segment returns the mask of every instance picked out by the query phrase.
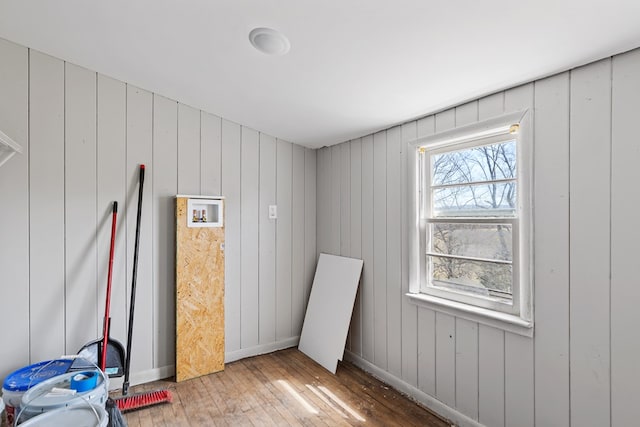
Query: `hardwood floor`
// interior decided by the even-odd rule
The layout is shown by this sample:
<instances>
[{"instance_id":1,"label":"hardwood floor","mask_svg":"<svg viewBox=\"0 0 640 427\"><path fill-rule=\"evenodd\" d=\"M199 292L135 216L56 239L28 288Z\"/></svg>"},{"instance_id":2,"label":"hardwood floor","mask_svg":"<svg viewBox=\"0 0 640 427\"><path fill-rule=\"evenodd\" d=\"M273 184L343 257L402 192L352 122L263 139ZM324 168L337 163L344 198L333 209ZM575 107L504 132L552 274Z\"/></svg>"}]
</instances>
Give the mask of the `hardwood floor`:
<instances>
[{"instance_id":1,"label":"hardwood floor","mask_svg":"<svg viewBox=\"0 0 640 427\"><path fill-rule=\"evenodd\" d=\"M169 389L173 395L173 403L159 405L125 414L129 427L166 426L366 426L450 426L450 424L349 363L340 363L335 377L295 348L269 354L250 358L227 364L222 372L178 383L170 381L159 381L131 388L133 393L158 389Z\"/></svg>"}]
</instances>

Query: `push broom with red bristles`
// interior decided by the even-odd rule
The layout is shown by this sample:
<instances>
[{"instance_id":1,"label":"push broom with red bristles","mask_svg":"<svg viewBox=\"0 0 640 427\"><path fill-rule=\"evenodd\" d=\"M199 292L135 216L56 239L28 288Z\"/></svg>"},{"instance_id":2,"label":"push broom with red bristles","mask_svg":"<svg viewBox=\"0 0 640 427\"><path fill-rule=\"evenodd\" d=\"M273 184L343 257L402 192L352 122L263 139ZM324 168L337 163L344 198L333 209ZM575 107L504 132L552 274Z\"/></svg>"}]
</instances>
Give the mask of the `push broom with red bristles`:
<instances>
[{"instance_id":1,"label":"push broom with red bristles","mask_svg":"<svg viewBox=\"0 0 640 427\"><path fill-rule=\"evenodd\" d=\"M140 226L141 221L143 190L145 167L142 163L139 170L139 188L134 253L129 317L127 346L123 387L122 392L122 396L114 399L117 406L122 412L125 412L143 408L162 403L167 403L172 401L172 396L169 390L162 390L138 393L128 396L131 353L132 343L135 300L136 290L137 268L139 248Z\"/></svg>"},{"instance_id":2,"label":"push broom with red bristles","mask_svg":"<svg viewBox=\"0 0 640 427\"><path fill-rule=\"evenodd\" d=\"M114 399L117 406L123 413L130 411L144 408L162 403L168 403L172 402L172 393L168 390L158 390L156 391L146 392L124 396Z\"/></svg>"}]
</instances>

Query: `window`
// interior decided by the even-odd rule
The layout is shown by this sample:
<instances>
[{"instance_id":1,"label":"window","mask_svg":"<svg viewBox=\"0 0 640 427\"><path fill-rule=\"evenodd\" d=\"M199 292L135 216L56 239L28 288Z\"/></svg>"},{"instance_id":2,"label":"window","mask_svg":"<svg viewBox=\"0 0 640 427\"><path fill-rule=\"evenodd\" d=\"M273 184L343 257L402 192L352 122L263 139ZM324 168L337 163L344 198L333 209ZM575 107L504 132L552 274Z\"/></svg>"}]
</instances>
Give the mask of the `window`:
<instances>
[{"instance_id":1,"label":"window","mask_svg":"<svg viewBox=\"0 0 640 427\"><path fill-rule=\"evenodd\" d=\"M415 247L418 253L411 274L415 279L410 292L441 302L454 301L457 308L490 315L500 314L502 319L509 318L517 319L523 325L529 325L531 318L531 281L529 275L529 188L530 158L520 122L523 117L522 113L419 140L416 145L416 211Z\"/></svg>"}]
</instances>

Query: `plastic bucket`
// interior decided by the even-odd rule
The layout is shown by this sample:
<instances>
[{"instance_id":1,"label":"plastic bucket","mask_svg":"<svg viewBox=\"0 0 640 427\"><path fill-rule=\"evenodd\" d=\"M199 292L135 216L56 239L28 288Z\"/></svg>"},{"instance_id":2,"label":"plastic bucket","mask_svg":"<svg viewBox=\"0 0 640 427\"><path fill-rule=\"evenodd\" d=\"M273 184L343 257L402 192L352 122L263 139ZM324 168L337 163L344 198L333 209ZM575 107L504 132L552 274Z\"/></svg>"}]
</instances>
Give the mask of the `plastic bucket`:
<instances>
[{"instance_id":1,"label":"plastic bucket","mask_svg":"<svg viewBox=\"0 0 640 427\"><path fill-rule=\"evenodd\" d=\"M32 418L23 423L17 424L23 427L36 427L64 426L87 427L106 427L108 424L108 415L105 409L102 405L80 405L76 406L59 408L45 413Z\"/></svg>"},{"instance_id":2,"label":"plastic bucket","mask_svg":"<svg viewBox=\"0 0 640 427\"><path fill-rule=\"evenodd\" d=\"M20 405L22 397L27 390L50 378L66 373L72 364L72 360L60 359L62 360L55 360L45 361L24 367L15 371L7 376L3 384L2 391L2 400L6 406L7 424L13 426L16 410Z\"/></svg>"},{"instance_id":3,"label":"plastic bucket","mask_svg":"<svg viewBox=\"0 0 640 427\"><path fill-rule=\"evenodd\" d=\"M61 408L70 407L78 405L88 407L88 403L104 408L108 395L108 380L103 376L99 370L88 371L96 374L96 380L94 386L83 391L77 391L72 395L71 383L77 375L82 375L86 376L87 372L72 372L66 373L42 382L36 386L28 390L22 397L20 409L20 421L23 422L38 415L52 411Z\"/></svg>"}]
</instances>

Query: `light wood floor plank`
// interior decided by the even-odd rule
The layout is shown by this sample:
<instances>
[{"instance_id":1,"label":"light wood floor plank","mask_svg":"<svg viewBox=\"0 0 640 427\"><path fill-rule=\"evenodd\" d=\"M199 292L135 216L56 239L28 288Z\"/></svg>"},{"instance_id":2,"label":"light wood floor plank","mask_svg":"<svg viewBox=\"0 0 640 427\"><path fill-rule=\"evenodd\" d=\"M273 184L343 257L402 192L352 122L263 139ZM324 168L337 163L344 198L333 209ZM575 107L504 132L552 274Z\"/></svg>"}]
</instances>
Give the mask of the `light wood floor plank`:
<instances>
[{"instance_id":1,"label":"light wood floor plank","mask_svg":"<svg viewBox=\"0 0 640 427\"><path fill-rule=\"evenodd\" d=\"M403 396L398 392L349 363L340 362L336 375L330 373L296 349L288 349L273 353L254 357L227 364L224 371L187 381L176 383L169 379L133 387L131 393L164 389L171 391L173 395L173 402L126 413L125 417L130 427L165 426L169 427L196 426L306 426L314 427L339 426L425 426L442 427L452 425L431 412Z\"/></svg>"}]
</instances>

